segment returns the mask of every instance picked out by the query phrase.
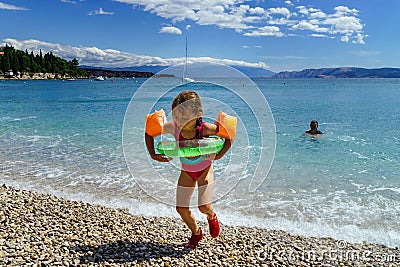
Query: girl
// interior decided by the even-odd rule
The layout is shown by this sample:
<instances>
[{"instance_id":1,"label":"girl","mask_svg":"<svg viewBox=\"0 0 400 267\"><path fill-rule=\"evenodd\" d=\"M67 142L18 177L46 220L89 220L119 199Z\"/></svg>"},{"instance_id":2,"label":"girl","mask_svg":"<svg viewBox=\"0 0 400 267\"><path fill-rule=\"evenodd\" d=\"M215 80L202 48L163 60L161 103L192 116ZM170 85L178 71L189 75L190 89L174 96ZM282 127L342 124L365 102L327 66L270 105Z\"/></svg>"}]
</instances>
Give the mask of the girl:
<instances>
[{"instance_id":1,"label":"girl","mask_svg":"<svg viewBox=\"0 0 400 267\"><path fill-rule=\"evenodd\" d=\"M185 223L191 231L192 235L185 247L193 249L204 236L201 228L197 224L194 216L189 208L191 195L194 191L196 184L198 185L198 207L201 213L206 214L209 226L209 230L212 237L215 238L219 235L220 229L218 220L212 205L212 190L214 179L214 174L212 164L212 160L219 160L228 151L232 143L231 139L225 139L224 148L217 154L209 155L203 159L200 163L192 164L187 164L182 161L182 169L179 178L176 193L176 209ZM163 125L163 133L169 133L173 135L177 141L182 141L198 139L216 134L219 130L217 125L208 123L202 121L202 107L199 95L193 91L183 91L176 96L172 103L172 112L173 122L168 122ZM171 159L162 154L156 154L154 148L154 138L146 133L145 135L146 145L152 159L161 162L169 162Z\"/></svg>"}]
</instances>

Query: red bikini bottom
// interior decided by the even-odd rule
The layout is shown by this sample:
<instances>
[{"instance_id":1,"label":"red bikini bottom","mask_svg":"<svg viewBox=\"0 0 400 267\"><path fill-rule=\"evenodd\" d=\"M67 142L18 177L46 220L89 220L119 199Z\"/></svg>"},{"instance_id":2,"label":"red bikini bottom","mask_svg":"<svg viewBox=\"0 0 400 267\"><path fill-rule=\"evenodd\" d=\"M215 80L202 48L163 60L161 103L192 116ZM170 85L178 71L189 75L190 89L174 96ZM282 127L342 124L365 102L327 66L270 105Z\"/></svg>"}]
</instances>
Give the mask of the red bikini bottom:
<instances>
[{"instance_id":1,"label":"red bikini bottom","mask_svg":"<svg viewBox=\"0 0 400 267\"><path fill-rule=\"evenodd\" d=\"M199 171L191 172L186 171L186 173L187 173L195 180L196 180L207 170L203 170Z\"/></svg>"}]
</instances>

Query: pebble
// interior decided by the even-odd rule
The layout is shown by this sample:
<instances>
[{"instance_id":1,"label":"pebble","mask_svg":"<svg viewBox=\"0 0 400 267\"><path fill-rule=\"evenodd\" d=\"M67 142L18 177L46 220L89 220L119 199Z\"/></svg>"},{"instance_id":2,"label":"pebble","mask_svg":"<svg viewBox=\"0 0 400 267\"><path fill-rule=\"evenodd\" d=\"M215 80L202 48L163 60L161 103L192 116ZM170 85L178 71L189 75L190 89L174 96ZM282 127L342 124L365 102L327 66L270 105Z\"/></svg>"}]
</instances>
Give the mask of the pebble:
<instances>
[{"instance_id":1,"label":"pebble","mask_svg":"<svg viewBox=\"0 0 400 267\"><path fill-rule=\"evenodd\" d=\"M124 209L112 209L80 202L68 201L54 196L16 189L3 184L0 188L0 266L111 266L285 266L400 266L400 253L398 249L368 243L356 244L345 243L351 252L358 251L360 255L367 252L371 255L367 260L342 258L331 259L326 251L338 252L338 241L331 238L314 238L291 235L282 231L241 227L223 226L221 236L213 240L205 230L205 237L195 250L182 249L190 234L184 223L174 218L132 216ZM307 257L309 252L322 252L315 257ZM385 254L392 262L379 262ZM204 223L200 223L204 230L208 228ZM381 257L371 257L376 255Z\"/></svg>"}]
</instances>

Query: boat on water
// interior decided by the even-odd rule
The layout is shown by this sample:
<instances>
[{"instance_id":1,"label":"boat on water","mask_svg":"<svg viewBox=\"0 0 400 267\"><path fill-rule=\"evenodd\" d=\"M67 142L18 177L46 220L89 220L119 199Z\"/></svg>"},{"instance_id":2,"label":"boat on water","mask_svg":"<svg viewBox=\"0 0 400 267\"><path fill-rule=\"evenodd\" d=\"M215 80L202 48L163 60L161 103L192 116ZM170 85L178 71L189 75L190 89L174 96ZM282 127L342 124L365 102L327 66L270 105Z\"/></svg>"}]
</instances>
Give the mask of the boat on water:
<instances>
[{"instance_id":1,"label":"boat on water","mask_svg":"<svg viewBox=\"0 0 400 267\"><path fill-rule=\"evenodd\" d=\"M185 78L182 78L182 82L187 83L195 82L195 80L191 78L187 77L183 77Z\"/></svg>"},{"instance_id":2,"label":"boat on water","mask_svg":"<svg viewBox=\"0 0 400 267\"><path fill-rule=\"evenodd\" d=\"M189 77L187 77L187 60L188 56L187 49L187 38L186 36L185 49L185 62L182 78L182 82L184 83L188 83L195 82L195 80Z\"/></svg>"},{"instance_id":3,"label":"boat on water","mask_svg":"<svg viewBox=\"0 0 400 267\"><path fill-rule=\"evenodd\" d=\"M99 76L94 79L97 81L103 81L106 79L102 76Z\"/></svg>"}]
</instances>

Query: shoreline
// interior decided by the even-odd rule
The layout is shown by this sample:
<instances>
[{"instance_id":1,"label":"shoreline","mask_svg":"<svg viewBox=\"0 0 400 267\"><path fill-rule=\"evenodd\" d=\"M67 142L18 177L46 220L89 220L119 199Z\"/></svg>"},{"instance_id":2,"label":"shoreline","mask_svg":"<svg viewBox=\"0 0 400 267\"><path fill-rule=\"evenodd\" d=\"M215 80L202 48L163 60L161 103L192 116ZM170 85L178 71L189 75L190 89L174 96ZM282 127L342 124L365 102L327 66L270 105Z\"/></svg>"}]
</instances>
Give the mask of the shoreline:
<instances>
[{"instance_id":1,"label":"shoreline","mask_svg":"<svg viewBox=\"0 0 400 267\"><path fill-rule=\"evenodd\" d=\"M67 200L51 195L16 189L2 184L0 188L0 222L0 265L24 266L39 266L44 264L54 266L84 266L96 264L104 266L258 266L400 266L400 249L366 243L352 244L330 238L302 237L281 231L246 227L228 226L221 223L221 235L214 240L209 236L208 226L200 221L205 237L195 250L182 249L189 236L189 230L180 219L165 217L133 216L124 209L113 209L81 202Z\"/></svg>"},{"instance_id":2,"label":"shoreline","mask_svg":"<svg viewBox=\"0 0 400 267\"><path fill-rule=\"evenodd\" d=\"M0 77L0 81L49 81L60 80L60 81L72 79L75 80L89 80L92 78L87 77L69 78L51 78L43 77L45 78L40 77L32 78L6 78Z\"/></svg>"},{"instance_id":3,"label":"shoreline","mask_svg":"<svg viewBox=\"0 0 400 267\"><path fill-rule=\"evenodd\" d=\"M18 75L6 76L2 75L1 77L0 75L0 80L19 80L23 81L30 80L58 80L77 79L87 79L90 77L83 76L79 76L75 77L67 75L63 75L58 73L41 73L43 72L35 73L29 73L25 72L23 73L18 73Z\"/></svg>"}]
</instances>

